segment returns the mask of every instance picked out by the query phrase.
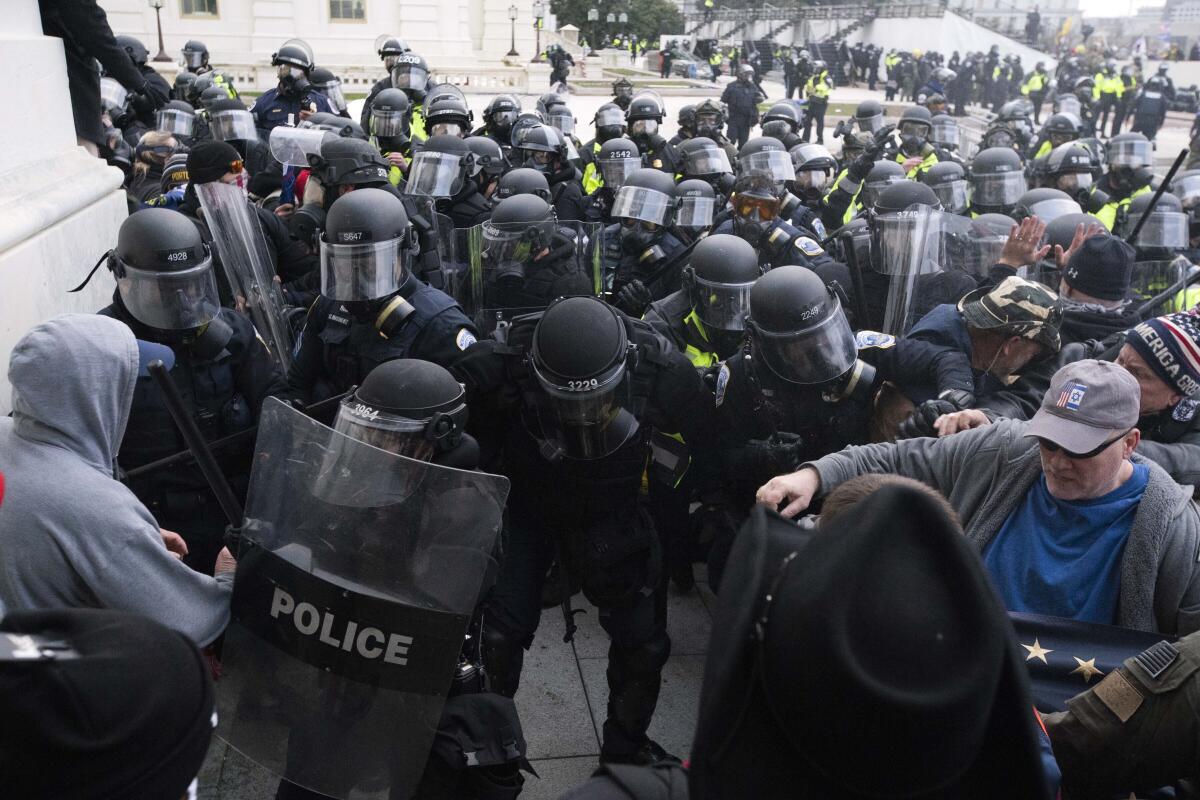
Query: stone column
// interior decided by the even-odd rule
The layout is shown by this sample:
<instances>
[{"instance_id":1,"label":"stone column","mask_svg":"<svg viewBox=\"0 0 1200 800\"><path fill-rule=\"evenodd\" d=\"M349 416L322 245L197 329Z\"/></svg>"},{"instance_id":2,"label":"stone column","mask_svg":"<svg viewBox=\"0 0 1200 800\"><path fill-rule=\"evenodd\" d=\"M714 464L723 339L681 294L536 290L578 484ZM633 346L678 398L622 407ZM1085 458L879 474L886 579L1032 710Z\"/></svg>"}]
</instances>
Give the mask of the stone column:
<instances>
[{"instance_id":1,"label":"stone column","mask_svg":"<svg viewBox=\"0 0 1200 800\"><path fill-rule=\"evenodd\" d=\"M31 325L64 312L94 312L108 303L115 283L103 267L83 292L67 295L67 290L80 283L102 253L114 245L118 228L128 211L120 171L91 156L76 144L62 41L42 34L37 0L6 0L0 35L0 74L10 75L6 121L0 128L0 415L11 410L11 396L6 377L9 355L14 344Z\"/></svg>"}]
</instances>

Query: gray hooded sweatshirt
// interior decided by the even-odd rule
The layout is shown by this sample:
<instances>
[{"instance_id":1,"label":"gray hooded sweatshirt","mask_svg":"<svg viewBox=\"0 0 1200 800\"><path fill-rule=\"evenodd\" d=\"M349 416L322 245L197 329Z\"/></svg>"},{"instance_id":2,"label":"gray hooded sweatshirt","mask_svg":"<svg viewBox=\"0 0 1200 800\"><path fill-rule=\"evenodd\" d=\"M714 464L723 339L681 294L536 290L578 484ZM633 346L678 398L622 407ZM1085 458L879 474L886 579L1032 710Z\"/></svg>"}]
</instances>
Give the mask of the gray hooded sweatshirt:
<instances>
[{"instance_id":1,"label":"gray hooded sweatshirt","mask_svg":"<svg viewBox=\"0 0 1200 800\"><path fill-rule=\"evenodd\" d=\"M202 647L217 638L228 623L233 572L215 578L194 572L166 550L154 517L129 489L113 478L113 466L128 420L139 364L137 342L127 325L107 317L77 314L57 317L32 328L12 350L8 374L12 389L13 418L0 419L0 469L7 486L0 512L0 609L108 608L140 613L185 634Z\"/></svg>"}]
</instances>

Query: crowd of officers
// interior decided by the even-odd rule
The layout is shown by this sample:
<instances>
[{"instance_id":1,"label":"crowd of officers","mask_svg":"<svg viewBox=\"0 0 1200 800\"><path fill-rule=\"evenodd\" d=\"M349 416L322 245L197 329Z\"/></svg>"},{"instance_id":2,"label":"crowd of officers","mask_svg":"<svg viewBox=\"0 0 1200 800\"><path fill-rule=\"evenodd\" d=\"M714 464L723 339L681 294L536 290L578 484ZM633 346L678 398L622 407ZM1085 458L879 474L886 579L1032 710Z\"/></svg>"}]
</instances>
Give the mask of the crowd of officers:
<instances>
[{"instance_id":1,"label":"crowd of officers","mask_svg":"<svg viewBox=\"0 0 1200 800\"><path fill-rule=\"evenodd\" d=\"M130 215L106 263L118 280L111 304L101 311L176 353L173 375L204 434L213 441L252 427L266 397L276 395L306 406L347 395L312 414L340 420L367 405L396 424L378 445L441 464L500 473L512 478L498 575L483 600L482 658L493 692L512 697L543 609L583 591L611 638L602 761L646 765L673 757L647 735L671 645L666 626L668 583L690 592L695 561L707 561L713 589L758 485L850 444L935 435L940 417L981 406L1017 419L1030 415L1069 344L1087 342L1095 353L1144 319L1195 305L1187 280L1199 234L1200 173L1182 171L1157 198L1150 131L1103 135L1110 73L1074 78L1060 69L1057 84L1093 80L1087 91L1062 92L1045 126L1033 127L1048 85L994 54L949 60L889 53L882 58L889 80L918 102L890 121L879 103L864 101L843 127L837 157L812 137L797 105L783 97L759 117L760 90L746 64L724 94L682 109L676 136L665 138L663 99L618 79L613 98L578 128L567 97L546 93L529 109L515 95L499 95L475 110L401 39L381 36L377 49L386 72L371 89L358 120L351 118L337 77L317 65L307 44L289 40L273 56L280 83L247 107L199 42L189 42L169 101L152 110L110 104L106 112L129 147ZM297 334L286 372L231 296L195 188L211 181L240 186L260 225ZM212 572L225 528L214 497L195 464L177 463L128 481L162 527L182 533L193 569ZM152 383L142 378L118 460L126 472L186 449ZM964 157L950 104L959 85L986 95L1029 87L1017 108L1001 102L994 135L973 158ZM1195 402L1139 426L1195 469ZM464 780L450 797L481 796L486 781L520 791L517 757ZM1144 218L1141 236L1090 266L1071 261L1087 239L1124 237ZM218 453L229 482L244 492L252 448L244 441ZM270 157L299 130L321 132L303 167ZM810 105L829 96L826 67L812 61L805 84ZM1147 97L1154 78L1119 91ZM130 45L132 60L144 65L145 48Z\"/></svg>"}]
</instances>

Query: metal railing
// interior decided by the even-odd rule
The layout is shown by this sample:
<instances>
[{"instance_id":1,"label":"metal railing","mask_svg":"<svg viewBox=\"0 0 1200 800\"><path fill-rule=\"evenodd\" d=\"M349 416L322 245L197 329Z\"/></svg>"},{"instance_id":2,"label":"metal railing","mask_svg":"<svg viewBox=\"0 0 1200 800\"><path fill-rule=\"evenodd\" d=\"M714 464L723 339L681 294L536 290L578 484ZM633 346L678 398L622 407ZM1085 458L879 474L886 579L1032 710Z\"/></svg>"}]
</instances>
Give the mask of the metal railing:
<instances>
[{"instance_id":1,"label":"metal railing","mask_svg":"<svg viewBox=\"0 0 1200 800\"><path fill-rule=\"evenodd\" d=\"M709 12L707 19L704 10L696 10L685 12L684 16L687 22L752 21L815 20L877 18L936 17L948 10L948 0L911 0L898 2L880 1L828 5L796 5L776 6L765 4L751 8L720 9Z\"/></svg>"}]
</instances>

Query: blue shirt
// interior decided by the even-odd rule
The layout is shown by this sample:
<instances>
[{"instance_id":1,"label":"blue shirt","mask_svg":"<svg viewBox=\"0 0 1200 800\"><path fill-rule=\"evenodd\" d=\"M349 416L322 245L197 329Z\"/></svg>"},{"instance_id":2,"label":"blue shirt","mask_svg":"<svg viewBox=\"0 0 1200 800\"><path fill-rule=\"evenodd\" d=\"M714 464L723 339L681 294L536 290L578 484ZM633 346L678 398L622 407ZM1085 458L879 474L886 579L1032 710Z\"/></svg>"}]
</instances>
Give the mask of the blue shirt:
<instances>
[{"instance_id":1,"label":"blue shirt","mask_svg":"<svg viewBox=\"0 0 1200 800\"><path fill-rule=\"evenodd\" d=\"M1148 466L1135 463L1131 477L1113 491L1098 498L1075 501L1060 500L1051 495L1042 474L984 551L984 562L1008 610L1049 615L1111 625L1116 620L1123 549L1149 478Z\"/></svg>"}]
</instances>

